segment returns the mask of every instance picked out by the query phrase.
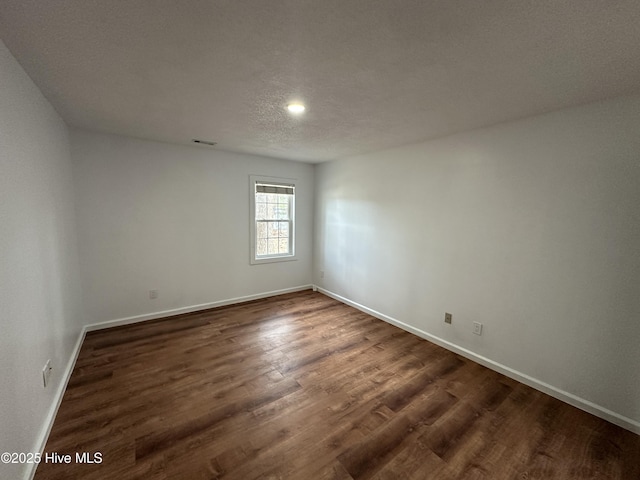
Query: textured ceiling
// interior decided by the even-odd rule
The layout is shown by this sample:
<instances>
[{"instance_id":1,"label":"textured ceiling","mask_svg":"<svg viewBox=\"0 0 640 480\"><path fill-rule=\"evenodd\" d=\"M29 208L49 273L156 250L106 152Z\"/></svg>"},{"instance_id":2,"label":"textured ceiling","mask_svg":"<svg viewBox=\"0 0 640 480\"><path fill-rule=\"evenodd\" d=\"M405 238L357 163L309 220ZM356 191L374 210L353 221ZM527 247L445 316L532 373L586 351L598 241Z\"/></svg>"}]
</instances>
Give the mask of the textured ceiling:
<instances>
[{"instance_id":1,"label":"textured ceiling","mask_svg":"<svg viewBox=\"0 0 640 480\"><path fill-rule=\"evenodd\" d=\"M402 145L561 108L640 91L640 2L636 0L467 0L463 1L301 0L110 0L1 0L0 5L0 37L68 124L88 129L186 145L193 137L216 141L218 149L315 162ZM292 100L304 101L308 111L300 117L291 117L284 108Z\"/></svg>"}]
</instances>

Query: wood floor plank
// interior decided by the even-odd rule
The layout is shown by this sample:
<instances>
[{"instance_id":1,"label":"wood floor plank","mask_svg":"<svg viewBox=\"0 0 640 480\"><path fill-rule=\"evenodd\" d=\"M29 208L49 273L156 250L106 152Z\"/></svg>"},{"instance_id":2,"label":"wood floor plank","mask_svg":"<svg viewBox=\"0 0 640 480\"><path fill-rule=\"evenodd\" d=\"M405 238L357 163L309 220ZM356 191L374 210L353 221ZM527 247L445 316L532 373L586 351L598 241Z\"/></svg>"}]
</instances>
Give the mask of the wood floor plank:
<instances>
[{"instance_id":1,"label":"wood floor plank","mask_svg":"<svg viewBox=\"0 0 640 480\"><path fill-rule=\"evenodd\" d=\"M293 479L310 480L399 479L591 479L640 480L640 437L577 409L319 293L305 291L89 333L85 340L44 451L73 455L77 452L102 453L102 464L39 464L36 480L161 479Z\"/></svg>"}]
</instances>

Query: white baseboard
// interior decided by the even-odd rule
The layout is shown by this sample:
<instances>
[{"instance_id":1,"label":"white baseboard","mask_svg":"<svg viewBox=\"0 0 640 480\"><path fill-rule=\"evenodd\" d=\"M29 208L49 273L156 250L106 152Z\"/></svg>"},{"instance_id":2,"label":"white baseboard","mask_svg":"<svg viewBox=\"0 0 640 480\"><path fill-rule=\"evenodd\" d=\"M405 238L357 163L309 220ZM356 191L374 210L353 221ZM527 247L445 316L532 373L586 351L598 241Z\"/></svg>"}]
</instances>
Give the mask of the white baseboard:
<instances>
[{"instance_id":1,"label":"white baseboard","mask_svg":"<svg viewBox=\"0 0 640 480\"><path fill-rule=\"evenodd\" d=\"M65 392L85 337L87 332L104 329L116 326L131 324L148 320L157 319L180 314L193 312L228 305L300 291L312 289L313 284L295 287L228 299L197 305L129 317L87 325L82 328L64 372L62 380L55 394L54 401L50 408L36 443L36 452L43 452ZM25 480L33 480L38 464L30 464L25 473Z\"/></svg>"},{"instance_id":2,"label":"white baseboard","mask_svg":"<svg viewBox=\"0 0 640 480\"><path fill-rule=\"evenodd\" d=\"M217 301L208 303L155 312L101 322L91 324L86 326L87 331L92 331L151 320L182 314L189 313L227 305L236 304L263 298L312 289L313 285L309 284L290 288L267 292Z\"/></svg>"},{"instance_id":3,"label":"white baseboard","mask_svg":"<svg viewBox=\"0 0 640 480\"><path fill-rule=\"evenodd\" d=\"M320 287L314 285L314 289L326 295L386 322L405 330L486 367L578 408L637 434L640 434L640 423L632 419L619 414L601 406L518 371L475 353L448 341L433 335L353 301Z\"/></svg>"},{"instance_id":4,"label":"white baseboard","mask_svg":"<svg viewBox=\"0 0 640 480\"><path fill-rule=\"evenodd\" d=\"M83 327L74 346L64 371L59 385L54 396L54 400L49 409L48 413L37 440L34 452L43 453L47 441L63 398L67 386L70 379L83 342L86 334L86 327ZM28 465L25 475L25 479L31 480L34 478L38 464L34 463Z\"/></svg>"}]
</instances>

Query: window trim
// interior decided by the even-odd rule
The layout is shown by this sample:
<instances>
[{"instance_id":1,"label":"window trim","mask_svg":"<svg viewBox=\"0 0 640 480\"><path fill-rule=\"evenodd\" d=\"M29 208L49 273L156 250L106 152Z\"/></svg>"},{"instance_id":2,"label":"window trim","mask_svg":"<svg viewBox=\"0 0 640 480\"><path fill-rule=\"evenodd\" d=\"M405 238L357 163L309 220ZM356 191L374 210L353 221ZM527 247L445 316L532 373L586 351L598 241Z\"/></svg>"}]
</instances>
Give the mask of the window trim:
<instances>
[{"instance_id":1,"label":"window trim","mask_svg":"<svg viewBox=\"0 0 640 480\"><path fill-rule=\"evenodd\" d=\"M280 262L293 261L297 260L295 240L296 234L296 210L295 206L296 200L296 180L287 178L266 176L250 175L249 180L250 225L250 264L254 265ZM281 254L258 258L256 256L257 245L256 212L256 183L266 183L272 185L293 186L294 191L291 208L291 218L290 237L292 254Z\"/></svg>"}]
</instances>

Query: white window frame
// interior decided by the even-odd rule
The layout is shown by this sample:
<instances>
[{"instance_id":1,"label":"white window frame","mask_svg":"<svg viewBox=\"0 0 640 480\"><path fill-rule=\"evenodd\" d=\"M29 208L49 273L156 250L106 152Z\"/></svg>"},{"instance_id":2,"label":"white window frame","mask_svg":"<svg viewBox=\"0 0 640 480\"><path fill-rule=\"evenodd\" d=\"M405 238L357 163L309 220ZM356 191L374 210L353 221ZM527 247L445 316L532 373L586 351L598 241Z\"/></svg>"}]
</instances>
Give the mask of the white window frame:
<instances>
[{"instance_id":1,"label":"white window frame","mask_svg":"<svg viewBox=\"0 0 640 480\"><path fill-rule=\"evenodd\" d=\"M285 178L253 175L250 175L249 180L250 226L250 264L254 265L297 260L295 244L296 208L295 210L296 184L296 180ZM291 254L280 254L267 256L257 257L257 230L256 207L256 184L265 184L279 186L291 186L295 189L291 201L291 219L290 230Z\"/></svg>"}]
</instances>

